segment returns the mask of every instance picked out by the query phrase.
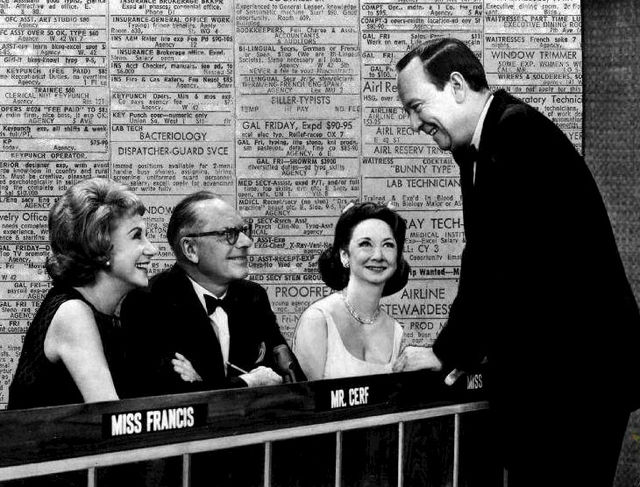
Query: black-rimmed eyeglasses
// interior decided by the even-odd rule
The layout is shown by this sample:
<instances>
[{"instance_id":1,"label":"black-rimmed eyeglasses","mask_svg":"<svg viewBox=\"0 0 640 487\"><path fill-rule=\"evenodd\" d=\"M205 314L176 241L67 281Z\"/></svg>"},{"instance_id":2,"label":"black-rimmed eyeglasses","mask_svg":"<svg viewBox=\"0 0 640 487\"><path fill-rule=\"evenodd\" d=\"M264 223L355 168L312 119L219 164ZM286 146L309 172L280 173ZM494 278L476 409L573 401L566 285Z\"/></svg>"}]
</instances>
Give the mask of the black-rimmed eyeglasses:
<instances>
[{"instance_id":1,"label":"black-rimmed eyeglasses","mask_svg":"<svg viewBox=\"0 0 640 487\"><path fill-rule=\"evenodd\" d=\"M246 223L244 224L233 227L226 228L222 230L218 230L188 234L183 236L192 238L210 236L224 236L229 245L235 245L238 240L240 233L244 233L248 238L252 238L252 223Z\"/></svg>"}]
</instances>

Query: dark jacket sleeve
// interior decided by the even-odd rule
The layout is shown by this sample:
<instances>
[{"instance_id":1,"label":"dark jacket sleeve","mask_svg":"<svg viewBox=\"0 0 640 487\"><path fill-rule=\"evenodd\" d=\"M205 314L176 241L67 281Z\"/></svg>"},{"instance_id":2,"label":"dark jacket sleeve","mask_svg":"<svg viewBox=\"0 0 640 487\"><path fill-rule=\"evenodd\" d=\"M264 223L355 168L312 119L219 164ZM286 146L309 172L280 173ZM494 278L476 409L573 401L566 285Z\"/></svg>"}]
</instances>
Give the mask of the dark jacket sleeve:
<instances>
[{"instance_id":1,"label":"dark jacket sleeve","mask_svg":"<svg viewBox=\"0 0 640 487\"><path fill-rule=\"evenodd\" d=\"M284 381L300 381L307 380L293 352L281 332L276 316L273 311L266 291L261 285L243 280L242 285L246 288L243 294L252 298L250 307L252 315L249 319L254 327L254 331L266 345L266 353L263 365L271 368L283 377ZM245 304L245 309L249 305Z\"/></svg>"},{"instance_id":2,"label":"dark jacket sleeve","mask_svg":"<svg viewBox=\"0 0 640 487\"><path fill-rule=\"evenodd\" d=\"M581 211L574 211L576 203L565 175L574 172L582 159L565 135L549 120L526 104L514 102L501 109L498 117L490 121L489 136L483 135L476 172L476 184L472 207L464 210L473 220L473 234L468 236L461 263L461 276L457 295L451 307L448 321L434 344L434 351L447 367L469 368L475 366L487 355L497 350L514 356L531 350L535 311L530 307L539 293L554 294L547 291L560 283L550 278L563 260L563 252L550 248L556 237L567 230L562 227Z\"/></svg>"},{"instance_id":3,"label":"dark jacket sleeve","mask_svg":"<svg viewBox=\"0 0 640 487\"><path fill-rule=\"evenodd\" d=\"M127 361L130 373L128 383L127 397L134 397L195 392L202 389L202 383L191 383L183 381L173 369L172 360L176 351L167 319L167 311L148 290L141 291L135 290L128 295L122 305L121 316L122 324L126 327L128 339L127 352Z\"/></svg>"}]
</instances>

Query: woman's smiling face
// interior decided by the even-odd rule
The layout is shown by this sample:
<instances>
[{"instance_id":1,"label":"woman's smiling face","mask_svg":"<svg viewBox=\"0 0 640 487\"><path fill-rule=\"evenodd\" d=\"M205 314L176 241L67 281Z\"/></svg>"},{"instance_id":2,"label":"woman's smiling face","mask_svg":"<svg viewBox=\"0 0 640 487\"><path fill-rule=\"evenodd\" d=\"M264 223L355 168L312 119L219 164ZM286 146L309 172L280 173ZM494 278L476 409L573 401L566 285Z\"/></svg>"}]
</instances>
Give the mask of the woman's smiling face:
<instances>
[{"instance_id":1,"label":"woman's smiling face","mask_svg":"<svg viewBox=\"0 0 640 487\"><path fill-rule=\"evenodd\" d=\"M129 290L134 288L147 286L150 260L159 250L146 238L146 225L142 216L136 213L132 215L125 215L113 221L110 236L112 247L109 267L106 272L113 279L119 280Z\"/></svg>"},{"instance_id":2,"label":"woman's smiling face","mask_svg":"<svg viewBox=\"0 0 640 487\"><path fill-rule=\"evenodd\" d=\"M342 260L349 261L350 279L357 279L367 283L384 285L393 275L397 269L398 247L391 228L386 222L378 219L368 219L361 222L353 228L352 234L347 249L340 251Z\"/></svg>"}]
</instances>

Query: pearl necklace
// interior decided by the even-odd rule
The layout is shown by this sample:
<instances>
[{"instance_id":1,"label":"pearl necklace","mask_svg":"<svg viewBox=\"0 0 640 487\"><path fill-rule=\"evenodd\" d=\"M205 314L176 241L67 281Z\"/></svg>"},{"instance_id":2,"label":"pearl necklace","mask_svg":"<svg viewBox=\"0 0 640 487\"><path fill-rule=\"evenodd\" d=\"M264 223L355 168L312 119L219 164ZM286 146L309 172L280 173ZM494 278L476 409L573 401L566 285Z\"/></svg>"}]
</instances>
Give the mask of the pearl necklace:
<instances>
[{"instance_id":1,"label":"pearl necklace","mask_svg":"<svg viewBox=\"0 0 640 487\"><path fill-rule=\"evenodd\" d=\"M355 320L364 325L373 325L379 316L381 311L380 306L376 309L372 317L369 319L361 317L358 313L352 306L348 300L346 294L346 290L345 292L340 293L345 306L350 314Z\"/></svg>"}]
</instances>

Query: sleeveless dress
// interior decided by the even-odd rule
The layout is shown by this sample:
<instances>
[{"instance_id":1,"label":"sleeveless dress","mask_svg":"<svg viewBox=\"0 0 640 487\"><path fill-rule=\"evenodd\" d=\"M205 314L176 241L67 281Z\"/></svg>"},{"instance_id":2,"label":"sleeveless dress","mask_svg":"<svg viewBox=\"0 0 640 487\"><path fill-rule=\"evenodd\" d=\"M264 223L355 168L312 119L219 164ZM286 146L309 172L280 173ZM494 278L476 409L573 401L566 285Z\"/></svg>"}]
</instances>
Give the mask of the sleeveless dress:
<instances>
[{"instance_id":1,"label":"sleeveless dress","mask_svg":"<svg viewBox=\"0 0 640 487\"><path fill-rule=\"evenodd\" d=\"M126 377L124 373L124 337L122 328L115 323L115 318L100 312L77 291L70 287L56 285L46 295L26 333L17 369L9 390L8 409L18 409L78 403L84 402L79 390L62 361L53 364L46 357L44 351L45 337L53 317L61 305L67 301L78 299L88 304L92 310L100 335L105 356L117 391L119 390L120 382Z\"/></svg>"},{"instance_id":2,"label":"sleeveless dress","mask_svg":"<svg viewBox=\"0 0 640 487\"><path fill-rule=\"evenodd\" d=\"M324 379L391 373L393 364L397 358L399 353L403 331L402 326L396 321L394 321L394 334L393 349L391 357L388 363L384 364L368 362L357 358L350 353L345 346L340 335L337 327L330 313L323 307L321 303L314 303L311 307L322 312L327 324L327 353L325 366L323 376Z\"/></svg>"}]
</instances>

